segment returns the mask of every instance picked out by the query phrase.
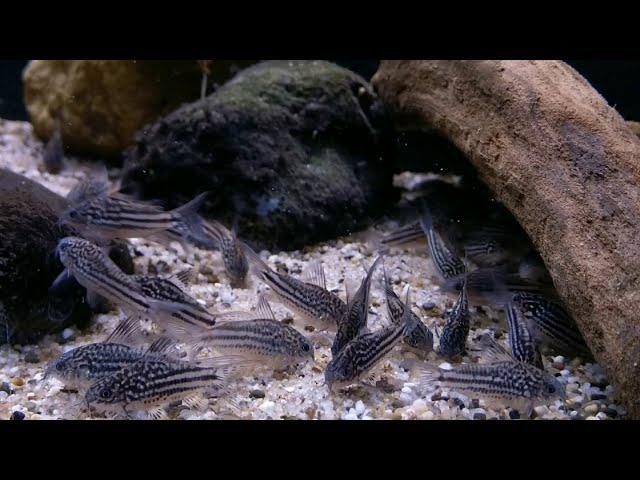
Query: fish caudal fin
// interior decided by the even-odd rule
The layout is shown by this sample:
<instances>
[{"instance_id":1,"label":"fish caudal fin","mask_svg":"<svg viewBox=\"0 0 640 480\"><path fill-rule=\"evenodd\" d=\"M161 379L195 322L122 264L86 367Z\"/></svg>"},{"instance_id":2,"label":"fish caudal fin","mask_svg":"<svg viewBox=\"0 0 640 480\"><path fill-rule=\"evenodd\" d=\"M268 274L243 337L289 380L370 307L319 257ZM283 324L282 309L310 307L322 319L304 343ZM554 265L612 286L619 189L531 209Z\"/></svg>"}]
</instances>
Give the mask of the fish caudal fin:
<instances>
[{"instance_id":1,"label":"fish caudal fin","mask_svg":"<svg viewBox=\"0 0 640 480\"><path fill-rule=\"evenodd\" d=\"M175 218L175 226L186 228L188 231L187 237L193 237L196 242L203 244L207 244L210 240L203 228L204 219L197 213L204 202L209 192L203 192L187 203L180 207L172 211Z\"/></svg>"},{"instance_id":2,"label":"fish caudal fin","mask_svg":"<svg viewBox=\"0 0 640 480\"><path fill-rule=\"evenodd\" d=\"M245 243L239 240L240 247L245 255L249 264L250 271L260 279L264 279L264 273L271 271L271 269L260 257L254 250Z\"/></svg>"}]
</instances>

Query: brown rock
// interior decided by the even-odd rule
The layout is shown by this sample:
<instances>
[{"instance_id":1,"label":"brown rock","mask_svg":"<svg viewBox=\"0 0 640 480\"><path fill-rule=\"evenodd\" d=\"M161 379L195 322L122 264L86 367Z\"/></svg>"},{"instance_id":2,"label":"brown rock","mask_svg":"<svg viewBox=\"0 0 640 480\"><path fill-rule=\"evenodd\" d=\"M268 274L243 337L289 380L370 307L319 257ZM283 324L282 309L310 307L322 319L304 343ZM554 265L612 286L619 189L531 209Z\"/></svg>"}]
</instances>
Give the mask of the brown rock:
<instances>
[{"instance_id":1,"label":"brown rock","mask_svg":"<svg viewBox=\"0 0 640 480\"><path fill-rule=\"evenodd\" d=\"M25 103L36 133L40 138L47 139L52 135L55 117L60 113L62 121L62 136L66 150L75 153L96 154L111 157L118 156L123 149L133 143L134 134L145 125L161 115L173 110L184 102L197 100L200 95L202 73L197 61L71 60L33 60L26 68L23 74ZM214 61L210 64L211 78L210 83L221 83L229 77L236 64L232 61ZM242 64L253 63L243 60Z\"/></svg>"},{"instance_id":2,"label":"brown rock","mask_svg":"<svg viewBox=\"0 0 640 480\"><path fill-rule=\"evenodd\" d=\"M529 235L545 261L559 294L578 324L591 350L612 381L632 416L640 419L640 275L639 239L640 235L640 141L625 122L583 78L561 61L384 61L372 81L398 127L434 127L453 142L470 160L483 180L514 215Z\"/></svg>"}]
</instances>

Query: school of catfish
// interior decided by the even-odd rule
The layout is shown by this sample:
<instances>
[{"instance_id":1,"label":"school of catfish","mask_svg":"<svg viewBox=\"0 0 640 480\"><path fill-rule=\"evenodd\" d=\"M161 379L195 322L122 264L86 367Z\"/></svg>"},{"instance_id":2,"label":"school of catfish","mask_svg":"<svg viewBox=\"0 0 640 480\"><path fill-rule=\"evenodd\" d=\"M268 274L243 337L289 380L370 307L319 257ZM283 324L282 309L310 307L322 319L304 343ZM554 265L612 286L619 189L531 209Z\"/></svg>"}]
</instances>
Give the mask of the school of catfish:
<instances>
[{"instance_id":1,"label":"school of catfish","mask_svg":"<svg viewBox=\"0 0 640 480\"><path fill-rule=\"evenodd\" d=\"M518 225L501 206L482 200L460 202L460 186L434 179L415 208L417 219L391 233L368 241L378 252L370 265L363 265L362 280L357 287L345 279L345 300L327 288L323 264L318 261L311 262L300 278L272 269L262 257L218 221L207 221L197 213L206 197L203 193L181 207L168 211L153 202L139 201L110 188L106 170L94 172L68 193L69 207L59 221L73 227L78 236L63 238L55 251L64 269L51 287L60 290L72 280L87 289L87 302L105 301L124 318L104 342L86 345L66 352L47 367L46 377L55 377L83 394L88 411L131 417L132 412L143 411L151 418L163 418L172 401L196 406L203 396L222 397L233 382L255 369L294 369L303 362L315 362L315 342L329 340L332 357L324 371L324 384L333 395L346 394L355 385L370 387L376 367L395 347L413 354L403 365L426 391L443 388L517 408L528 417L536 405L564 399L564 387L554 375L545 371L542 352L589 356L589 351L577 327L557 297L543 263ZM250 274L269 288L257 297L255 311L212 311L188 293L194 272L190 268L169 276L127 275L104 253L113 242L142 237L164 245L177 240L185 249L193 247L220 251L229 283L236 288L246 288ZM411 288L407 283L404 294L397 295L386 273L385 256L402 254L403 248L425 248L443 291L450 293L456 302L444 315L446 321L441 331L430 329L412 309ZM504 349L493 337L469 338L474 306L488 306L504 313L509 349ZM373 330L368 325L370 296L376 274L381 273L388 325ZM277 320L269 304L275 301L294 314L294 326ZM434 355L452 362L451 370L442 370L428 360Z\"/></svg>"}]
</instances>

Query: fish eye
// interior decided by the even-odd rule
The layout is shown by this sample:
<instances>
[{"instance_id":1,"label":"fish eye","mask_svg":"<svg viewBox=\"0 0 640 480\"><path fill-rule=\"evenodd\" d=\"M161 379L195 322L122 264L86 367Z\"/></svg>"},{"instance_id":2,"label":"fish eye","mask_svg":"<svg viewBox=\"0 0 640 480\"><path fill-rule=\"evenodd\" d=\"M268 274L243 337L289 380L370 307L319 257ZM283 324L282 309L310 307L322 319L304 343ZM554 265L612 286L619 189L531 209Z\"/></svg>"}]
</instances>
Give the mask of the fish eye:
<instances>
[{"instance_id":1,"label":"fish eye","mask_svg":"<svg viewBox=\"0 0 640 480\"><path fill-rule=\"evenodd\" d=\"M308 344L303 344L302 349L304 350L302 351L308 352L310 349L310 345Z\"/></svg>"},{"instance_id":2,"label":"fish eye","mask_svg":"<svg viewBox=\"0 0 640 480\"><path fill-rule=\"evenodd\" d=\"M61 362L55 364L55 370L61 372L59 371L63 371L64 367L64 364Z\"/></svg>"},{"instance_id":3,"label":"fish eye","mask_svg":"<svg viewBox=\"0 0 640 480\"><path fill-rule=\"evenodd\" d=\"M99 394L102 399L107 400L111 398L113 394L112 390L109 388L103 388L100 392Z\"/></svg>"},{"instance_id":4,"label":"fish eye","mask_svg":"<svg viewBox=\"0 0 640 480\"><path fill-rule=\"evenodd\" d=\"M553 394L551 393L555 393L556 389L556 387L554 385L550 384L548 384L546 388L547 392L548 393Z\"/></svg>"},{"instance_id":5,"label":"fish eye","mask_svg":"<svg viewBox=\"0 0 640 480\"><path fill-rule=\"evenodd\" d=\"M78 214L76 211L72 211L69 213L69 217L71 218L75 218L79 215Z\"/></svg>"}]
</instances>

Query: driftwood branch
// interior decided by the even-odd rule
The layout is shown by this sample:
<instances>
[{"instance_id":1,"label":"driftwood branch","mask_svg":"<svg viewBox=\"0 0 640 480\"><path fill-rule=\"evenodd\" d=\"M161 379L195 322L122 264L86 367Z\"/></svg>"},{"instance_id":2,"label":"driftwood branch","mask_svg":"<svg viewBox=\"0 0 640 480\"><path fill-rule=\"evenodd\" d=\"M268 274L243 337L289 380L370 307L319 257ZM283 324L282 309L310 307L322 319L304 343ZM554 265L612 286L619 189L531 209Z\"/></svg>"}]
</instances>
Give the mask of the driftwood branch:
<instances>
[{"instance_id":1,"label":"driftwood branch","mask_svg":"<svg viewBox=\"0 0 640 480\"><path fill-rule=\"evenodd\" d=\"M529 235L545 261L559 293L577 322L595 357L605 370L632 418L640 418L640 140L615 110L573 69L560 61L384 61L372 82L400 127L433 126L451 140L469 158L483 180L514 215Z\"/></svg>"}]
</instances>

